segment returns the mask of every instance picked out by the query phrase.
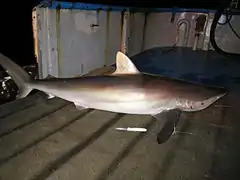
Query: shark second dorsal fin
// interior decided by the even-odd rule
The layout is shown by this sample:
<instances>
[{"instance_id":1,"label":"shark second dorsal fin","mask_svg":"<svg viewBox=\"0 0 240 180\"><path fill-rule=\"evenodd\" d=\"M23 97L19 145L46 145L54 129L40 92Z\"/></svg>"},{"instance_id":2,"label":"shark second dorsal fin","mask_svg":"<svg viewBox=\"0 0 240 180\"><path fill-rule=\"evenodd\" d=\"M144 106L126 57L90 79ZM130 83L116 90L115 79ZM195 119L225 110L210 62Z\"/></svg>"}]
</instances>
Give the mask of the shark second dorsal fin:
<instances>
[{"instance_id":1,"label":"shark second dorsal fin","mask_svg":"<svg viewBox=\"0 0 240 180\"><path fill-rule=\"evenodd\" d=\"M56 78L56 77L49 74L48 75L45 79L51 79Z\"/></svg>"},{"instance_id":2,"label":"shark second dorsal fin","mask_svg":"<svg viewBox=\"0 0 240 180\"><path fill-rule=\"evenodd\" d=\"M116 68L115 72L112 73L112 75L123 74L140 74L140 72L129 58L123 53L119 51L118 50L116 57Z\"/></svg>"}]
</instances>

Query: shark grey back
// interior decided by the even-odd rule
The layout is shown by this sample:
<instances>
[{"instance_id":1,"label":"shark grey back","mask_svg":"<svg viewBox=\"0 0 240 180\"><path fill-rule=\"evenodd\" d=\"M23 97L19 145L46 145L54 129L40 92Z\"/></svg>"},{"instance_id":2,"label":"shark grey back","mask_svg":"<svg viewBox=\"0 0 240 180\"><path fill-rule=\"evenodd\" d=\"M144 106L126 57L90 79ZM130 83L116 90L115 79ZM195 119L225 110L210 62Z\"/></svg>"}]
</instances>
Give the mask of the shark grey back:
<instances>
[{"instance_id":1,"label":"shark grey back","mask_svg":"<svg viewBox=\"0 0 240 180\"><path fill-rule=\"evenodd\" d=\"M20 94L19 98L24 98L33 88L49 94L49 98L56 96L74 103L78 109L83 109L90 108L120 113L133 114L140 114L151 115L160 121L164 118L159 116L161 113L174 114L173 116L166 116L168 122L166 126L172 128L164 128L159 135L166 138L158 138L160 143L165 142L170 136L174 128L178 114L182 111L197 111L205 109L225 95L226 95L226 90L221 88L209 87L180 80L157 76L144 73L140 73L133 63L127 56L120 52L118 52L116 58L116 71L110 75L100 76L87 76L76 78L55 78L39 80L32 80L22 68L3 55L0 56L0 64L7 70L19 87L21 96Z\"/></svg>"}]
</instances>

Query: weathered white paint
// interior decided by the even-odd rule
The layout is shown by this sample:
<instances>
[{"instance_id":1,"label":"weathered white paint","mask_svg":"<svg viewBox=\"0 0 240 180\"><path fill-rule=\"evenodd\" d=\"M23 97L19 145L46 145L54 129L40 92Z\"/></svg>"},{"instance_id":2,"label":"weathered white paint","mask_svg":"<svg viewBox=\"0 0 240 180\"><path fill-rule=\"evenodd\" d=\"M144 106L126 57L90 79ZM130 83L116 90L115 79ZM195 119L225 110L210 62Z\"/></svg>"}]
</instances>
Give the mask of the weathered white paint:
<instances>
[{"instance_id":1,"label":"weathered white paint","mask_svg":"<svg viewBox=\"0 0 240 180\"><path fill-rule=\"evenodd\" d=\"M40 78L44 78L50 75L58 77L71 77L85 74L94 69L115 63L116 52L120 50L132 56L144 50L155 47L184 46L189 47L193 47L195 35L196 18L199 14L198 12L194 13L185 12L175 14L174 22L171 23L172 13L148 13L146 16L145 13L133 13L125 12L123 17L122 12L117 12L74 10L65 9L57 10L51 10L47 8L36 7L33 14L37 18L33 22L35 39L37 39L35 46L36 55L39 63L39 74ZM225 50L231 52L240 52L240 42L232 32L228 25L224 26L218 26L216 34L216 40L219 46ZM209 35L213 14L206 14L207 18L207 22L199 40L197 48L207 50L210 48ZM240 32L239 17L233 17L232 24L238 33Z\"/></svg>"},{"instance_id":2,"label":"weathered white paint","mask_svg":"<svg viewBox=\"0 0 240 180\"><path fill-rule=\"evenodd\" d=\"M97 25L99 23L98 20L98 15L96 11L86 11L85 13L79 12L75 14L74 21L75 26L76 30L87 34L88 35L92 35L90 34L95 33L99 30L99 26L97 26L93 28L89 25L93 24ZM65 10L64 13L70 13L70 10Z\"/></svg>"},{"instance_id":3,"label":"weathered white paint","mask_svg":"<svg viewBox=\"0 0 240 180\"><path fill-rule=\"evenodd\" d=\"M128 47L128 55L131 56L135 55L136 54L141 52L142 51L144 32L144 26L145 14L141 13L130 13L129 30Z\"/></svg>"},{"instance_id":4,"label":"weathered white paint","mask_svg":"<svg viewBox=\"0 0 240 180\"><path fill-rule=\"evenodd\" d=\"M145 35L144 50L155 47L165 47L174 45L176 43L177 29L177 25L179 21L184 20L189 22L189 34L187 40L186 46L182 41L182 37L178 38L177 45L181 46L192 47L194 43L195 25L195 20L199 13L197 12L195 13L186 12L182 13L176 13L174 23L171 22L172 13L151 13L148 15ZM218 43L219 47L226 51L231 52L240 53L240 43L239 39L235 36L228 25L222 26L218 25L216 32L216 42ZM210 29L214 14L210 13L205 15L207 15L207 22L205 26L205 31L202 35L199 40L198 47L200 49L207 50L211 49L209 37L210 35ZM240 17L238 16L233 16L231 23L235 29L240 35L240 23L239 25ZM185 27L181 27L184 29L180 29L180 33L184 31Z\"/></svg>"},{"instance_id":5,"label":"weathered white paint","mask_svg":"<svg viewBox=\"0 0 240 180\"><path fill-rule=\"evenodd\" d=\"M36 8L36 12L38 17L37 23L38 49L38 58L40 70L39 71L40 78L44 78L50 75L58 77L70 77L84 74L94 69L115 63L116 52L120 50L121 42L121 12L109 12L109 23L107 23L107 12L103 11L98 12L94 11L66 10L50 10L47 8ZM108 27L108 35L106 32Z\"/></svg>"},{"instance_id":6,"label":"weathered white paint","mask_svg":"<svg viewBox=\"0 0 240 180\"><path fill-rule=\"evenodd\" d=\"M147 17L146 30L145 35L144 50L147 49L154 47L163 46L171 46L175 43L177 31L175 23L171 23L170 20L171 18L170 13L149 13Z\"/></svg>"},{"instance_id":7,"label":"weathered white paint","mask_svg":"<svg viewBox=\"0 0 240 180\"><path fill-rule=\"evenodd\" d=\"M216 30L216 41L220 48L221 48L228 52L239 53L240 51L240 41L234 34L228 25L224 25L226 26L218 26ZM232 19L231 23L236 32L240 35L240 16L233 16Z\"/></svg>"},{"instance_id":8,"label":"weathered white paint","mask_svg":"<svg viewBox=\"0 0 240 180\"><path fill-rule=\"evenodd\" d=\"M122 36L121 43L121 48L120 48L123 53L127 54L128 52L128 47L129 31L129 20L130 22L129 12L124 12L123 17L123 23L121 29L122 27L122 29L121 33L122 31L121 38Z\"/></svg>"}]
</instances>

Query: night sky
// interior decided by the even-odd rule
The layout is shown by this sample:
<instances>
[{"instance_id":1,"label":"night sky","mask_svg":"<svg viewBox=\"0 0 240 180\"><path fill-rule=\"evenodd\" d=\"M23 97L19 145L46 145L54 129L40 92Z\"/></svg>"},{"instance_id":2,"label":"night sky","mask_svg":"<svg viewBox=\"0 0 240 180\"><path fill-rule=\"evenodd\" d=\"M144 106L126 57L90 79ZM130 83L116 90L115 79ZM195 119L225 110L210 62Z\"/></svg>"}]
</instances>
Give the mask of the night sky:
<instances>
[{"instance_id":1,"label":"night sky","mask_svg":"<svg viewBox=\"0 0 240 180\"><path fill-rule=\"evenodd\" d=\"M12 59L20 65L27 65L35 63L33 48L32 17L32 8L41 1L39 0L12 1L6 1L2 2L0 17L1 28L0 35L0 49L2 53ZM189 7L212 8L216 8L218 3L211 1L213 3L203 3L203 1L192 1L192 3L182 3L183 1L167 1L155 1L158 5L158 7L170 7L174 6ZM113 1L109 1L113 4L118 4L135 5L134 1L128 1L126 2L117 0ZM146 1L148 6L151 4L150 1ZM90 2L90 1L84 0L81 2ZM105 2L103 1L98 1L97 3ZM139 5L140 1L137 1ZM77 0L72 0L73 2Z\"/></svg>"},{"instance_id":2,"label":"night sky","mask_svg":"<svg viewBox=\"0 0 240 180\"><path fill-rule=\"evenodd\" d=\"M21 65L26 65L34 63L33 43L32 30L32 19L31 15L35 2L31 0L24 1L6 1L1 3L5 5L2 7L0 15L1 30L0 33L0 49L3 54L9 57Z\"/></svg>"}]
</instances>

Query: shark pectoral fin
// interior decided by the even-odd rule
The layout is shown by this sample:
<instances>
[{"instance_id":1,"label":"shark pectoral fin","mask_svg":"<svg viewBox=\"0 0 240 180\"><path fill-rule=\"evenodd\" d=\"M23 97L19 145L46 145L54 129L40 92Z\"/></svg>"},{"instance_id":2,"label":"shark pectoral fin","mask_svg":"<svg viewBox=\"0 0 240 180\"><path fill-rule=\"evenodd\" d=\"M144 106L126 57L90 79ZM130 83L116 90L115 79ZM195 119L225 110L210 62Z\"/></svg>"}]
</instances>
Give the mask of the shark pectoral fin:
<instances>
[{"instance_id":1,"label":"shark pectoral fin","mask_svg":"<svg viewBox=\"0 0 240 180\"><path fill-rule=\"evenodd\" d=\"M76 108L80 110L88 109L89 108L75 103L74 103Z\"/></svg>"},{"instance_id":2,"label":"shark pectoral fin","mask_svg":"<svg viewBox=\"0 0 240 180\"><path fill-rule=\"evenodd\" d=\"M157 134L157 140L158 144L160 144L164 143L170 138L174 131L177 123L178 123L180 114L181 111L177 109L173 109L173 110L166 111L155 115L153 115L158 121L162 121L164 120L165 122L162 128Z\"/></svg>"}]
</instances>

